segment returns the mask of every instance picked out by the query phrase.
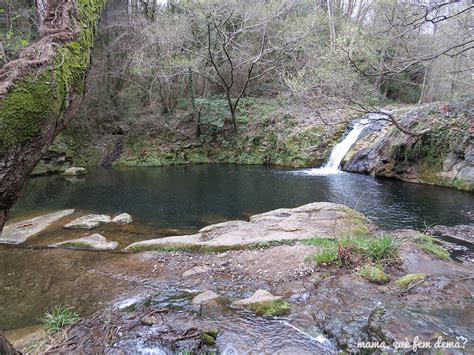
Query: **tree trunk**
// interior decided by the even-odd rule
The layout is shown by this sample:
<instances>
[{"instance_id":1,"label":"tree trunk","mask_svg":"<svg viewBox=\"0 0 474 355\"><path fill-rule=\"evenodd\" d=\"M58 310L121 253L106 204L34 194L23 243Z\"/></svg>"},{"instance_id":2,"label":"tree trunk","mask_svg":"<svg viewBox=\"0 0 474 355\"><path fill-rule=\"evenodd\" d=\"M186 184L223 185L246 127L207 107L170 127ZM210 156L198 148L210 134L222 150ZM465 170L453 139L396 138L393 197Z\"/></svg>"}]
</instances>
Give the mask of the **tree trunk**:
<instances>
[{"instance_id":1,"label":"tree trunk","mask_svg":"<svg viewBox=\"0 0 474 355\"><path fill-rule=\"evenodd\" d=\"M3 332L0 332L0 354L5 355L17 355L21 354L19 351L15 350L11 344L4 336Z\"/></svg>"},{"instance_id":2,"label":"tree trunk","mask_svg":"<svg viewBox=\"0 0 474 355\"><path fill-rule=\"evenodd\" d=\"M84 53L90 54L97 23L106 0L94 0L95 6L84 5L83 2L66 0L49 1L41 27L42 38L24 50L18 59L8 63L0 69L0 110L2 126L0 133L0 232L2 231L10 210L20 195L25 182L40 159L46 152L54 138L69 122L77 110L84 91L85 77L89 64L89 55L84 56ZM79 46L72 48L63 45L71 40ZM59 65L52 65L60 60L64 61ZM58 48L62 49L61 55L58 54ZM63 70L68 70L66 76Z\"/></svg>"},{"instance_id":3,"label":"tree trunk","mask_svg":"<svg viewBox=\"0 0 474 355\"><path fill-rule=\"evenodd\" d=\"M330 36L331 49L334 51L336 47L336 31L333 13L333 5L332 0L327 0L327 9L329 22Z\"/></svg>"}]
</instances>

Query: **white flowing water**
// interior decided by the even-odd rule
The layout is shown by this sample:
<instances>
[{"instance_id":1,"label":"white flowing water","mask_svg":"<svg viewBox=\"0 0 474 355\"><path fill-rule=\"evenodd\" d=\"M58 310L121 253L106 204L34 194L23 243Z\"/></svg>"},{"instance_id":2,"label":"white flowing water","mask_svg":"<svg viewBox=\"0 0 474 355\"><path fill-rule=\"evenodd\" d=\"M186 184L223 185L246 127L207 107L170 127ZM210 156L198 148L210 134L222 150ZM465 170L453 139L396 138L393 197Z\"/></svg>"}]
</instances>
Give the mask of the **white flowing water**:
<instances>
[{"instance_id":1,"label":"white flowing water","mask_svg":"<svg viewBox=\"0 0 474 355\"><path fill-rule=\"evenodd\" d=\"M364 130L370 125L371 121L370 117L364 118L359 121L355 123L352 129L342 141L335 145L331 152L327 162L321 168L317 168L306 170L304 174L311 175L320 175L337 174L342 172L339 167L344 157L349 151L356 142Z\"/></svg>"}]
</instances>

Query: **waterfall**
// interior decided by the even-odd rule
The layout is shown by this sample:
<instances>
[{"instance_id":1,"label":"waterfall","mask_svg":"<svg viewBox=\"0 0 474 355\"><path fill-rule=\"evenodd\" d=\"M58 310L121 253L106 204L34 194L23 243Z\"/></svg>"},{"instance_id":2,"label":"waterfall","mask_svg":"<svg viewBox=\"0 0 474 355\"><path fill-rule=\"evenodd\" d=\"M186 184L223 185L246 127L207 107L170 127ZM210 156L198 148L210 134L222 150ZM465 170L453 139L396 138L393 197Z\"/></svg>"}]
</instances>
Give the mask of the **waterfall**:
<instances>
[{"instance_id":1,"label":"waterfall","mask_svg":"<svg viewBox=\"0 0 474 355\"><path fill-rule=\"evenodd\" d=\"M370 122L370 119L361 119L360 121L354 124L353 128L342 141L335 145L333 149L330 154L329 159L323 167L323 169L327 169L338 170L340 164L345 156L351 148L356 142L361 134L365 129Z\"/></svg>"},{"instance_id":2,"label":"waterfall","mask_svg":"<svg viewBox=\"0 0 474 355\"><path fill-rule=\"evenodd\" d=\"M368 126L371 122L371 118L370 115L366 115L367 118L363 118L354 124L352 129L339 143L335 145L330 154L328 161L324 164L322 168L317 168L308 170L305 174L314 175L319 175L336 174L342 171L339 168L339 167L344 157L349 151L356 142L362 133Z\"/></svg>"}]
</instances>

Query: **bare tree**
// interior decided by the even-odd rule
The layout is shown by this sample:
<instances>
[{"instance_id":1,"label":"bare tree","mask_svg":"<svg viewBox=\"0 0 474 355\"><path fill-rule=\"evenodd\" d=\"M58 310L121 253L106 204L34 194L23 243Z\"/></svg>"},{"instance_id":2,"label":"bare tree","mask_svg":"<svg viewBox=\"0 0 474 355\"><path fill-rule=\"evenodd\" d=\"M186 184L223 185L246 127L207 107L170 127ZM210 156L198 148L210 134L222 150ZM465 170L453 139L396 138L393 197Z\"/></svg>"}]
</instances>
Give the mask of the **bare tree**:
<instances>
[{"instance_id":1,"label":"bare tree","mask_svg":"<svg viewBox=\"0 0 474 355\"><path fill-rule=\"evenodd\" d=\"M237 1L230 0L223 2L209 1L199 6L195 4L184 4L172 13L167 13L154 24L152 29L148 28L152 45L160 48L154 52L155 58L140 57L141 68L154 67L153 71L160 74L162 78L187 76L189 71L205 80L224 94L230 115L230 124L237 129L237 111L240 100L246 93L251 83L263 78L267 74L276 70L288 56L297 49L300 42L309 32L309 28L294 28L294 32L285 31L285 22L295 7L296 2L276 1L270 6L262 3L242 4Z\"/></svg>"}]
</instances>

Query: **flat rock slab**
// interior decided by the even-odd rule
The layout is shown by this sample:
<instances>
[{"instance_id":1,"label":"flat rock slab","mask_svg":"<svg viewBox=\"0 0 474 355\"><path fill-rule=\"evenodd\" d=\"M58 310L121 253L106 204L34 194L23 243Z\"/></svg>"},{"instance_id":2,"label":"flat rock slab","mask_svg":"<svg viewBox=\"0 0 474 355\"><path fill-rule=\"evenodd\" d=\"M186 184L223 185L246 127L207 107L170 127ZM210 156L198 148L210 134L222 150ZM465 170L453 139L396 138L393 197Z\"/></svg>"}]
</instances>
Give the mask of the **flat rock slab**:
<instances>
[{"instance_id":1,"label":"flat rock slab","mask_svg":"<svg viewBox=\"0 0 474 355\"><path fill-rule=\"evenodd\" d=\"M317 202L290 209L279 209L252 216L249 221L230 221L207 226L194 235L175 236L143 241L134 243L127 247L125 251L144 250L159 250L159 245L175 245L213 247L225 247L246 245L264 242L288 240L302 240L316 236L332 238L353 233L368 232L367 221L363 215L345 206L326 202Z\"/></svg>"},{"instance_id":2,"label":"flat rock slab","mask_svg":"<svg viewBox=\"0 0 474 355\"><path fill-rule=\"evenodd\" d=\"M280 300L282 298L279 296L275 296L273 295L268 291L262 289L258 289L252 296L248 298L232 302L232 306L241 307L263 302L268 302Z\"/></svg>"},{"instance_id":3,"label":"flat rock slab","mask_svg":"<svg viewBox=\"0 0 474 355\"><path fill-rule=\"evenodd\" d=\"M65 225L64 228L71 229L87 229L89 230L97 227L102 224L107 224L111 222L111 217L107 215L89 214L78 218Z\"/></svg>"},{"instance_id":4,"label":"flat rock slab","mask_svg":"<svg viewBox=\"0 0 474 355\"><path fill-rule=\"evenodd\" d=\"M74 209L68 209L55 212L12 224L7 224L4 229L0 237L0 243L11 244L20 244L27 240L28 238L41 232L50 226L50 225L59 220L74 213Z\"/></svg>"},{"instance_id":5,"label":"flat rock slab","mask_svg":"<svg viewBox=\"0 0 474 355\"><path fill-rule=\"evenodd\" d=\"M116 249L119 243L115 241L108 241L107 238L99 234L96 233L85 237L69 240L62 242L50 245L50 247L57 248L77 249L96 250L111 250Z\"/></svg>"}]
</instances>

